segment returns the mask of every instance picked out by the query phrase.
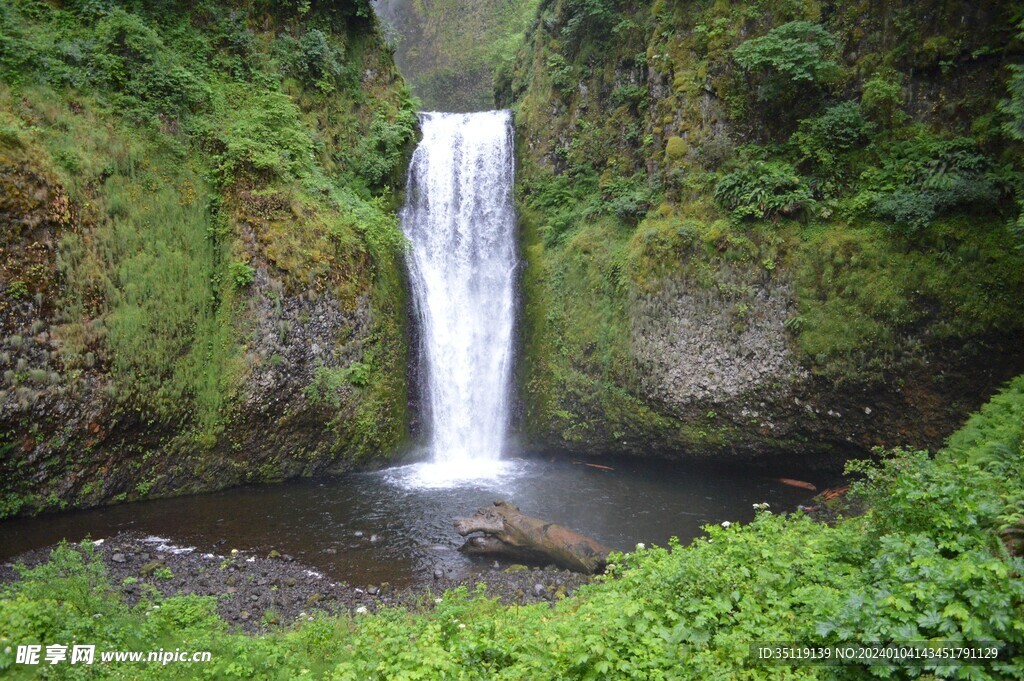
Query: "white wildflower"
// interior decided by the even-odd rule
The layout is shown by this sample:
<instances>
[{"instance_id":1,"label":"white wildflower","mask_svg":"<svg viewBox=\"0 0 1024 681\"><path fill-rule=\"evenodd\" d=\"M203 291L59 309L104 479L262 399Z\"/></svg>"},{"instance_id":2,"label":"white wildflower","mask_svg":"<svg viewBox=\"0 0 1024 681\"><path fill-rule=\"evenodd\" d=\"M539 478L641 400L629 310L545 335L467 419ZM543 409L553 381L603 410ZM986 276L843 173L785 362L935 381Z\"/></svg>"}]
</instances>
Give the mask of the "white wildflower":
<instances>
[{"instance_id":1,"label":"white wildflower","mask_svg":"<svg viewBox=\"0 0 1024 681\"><path fill-rule=\"evenodd\" d=\"M731 522L729 521L723 521L720 525L724 528L728 528L731 526Z\"/></svg>"},{"instance_id":2,"label":"white wildflower","mask_svg":"<svg viewBox=\"0 0 1024 681\"><path fill-rule=\"evenodd\" d=\"M368 612L367 608L364 606L360 606L354 611L358 614L364 614Z\"/></svg>"}]
</instances>

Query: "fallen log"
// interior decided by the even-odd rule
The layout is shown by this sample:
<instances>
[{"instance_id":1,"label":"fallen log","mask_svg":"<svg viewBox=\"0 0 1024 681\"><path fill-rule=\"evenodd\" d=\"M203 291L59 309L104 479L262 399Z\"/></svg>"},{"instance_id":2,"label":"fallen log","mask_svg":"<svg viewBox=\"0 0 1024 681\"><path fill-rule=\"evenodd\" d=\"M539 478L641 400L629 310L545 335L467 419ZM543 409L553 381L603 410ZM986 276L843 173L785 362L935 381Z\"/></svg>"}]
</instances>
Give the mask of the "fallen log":
<instances>
[{"instance_id":1,"label":"fallen log","mask_svg":"<svg viewBox=\"0 0 1024 681\"><path fill-rule=\"evenodd\" d=\"M603 569L610 549L593 540L565 527L537 518L522 514L517 507L505 501L494 501L494 508L481 508L471 517L454 520L455 530L463 537L479 532L483 535L469 537L459 551L472 555L500 556L523 562L540 563L552 563L567 569L584 573L594 573Z\"/></svg>"},{"instance_id":2,"label":"fallen log","mask_svg":"<svg viewBox=\"0 0 1024 681\"><path fill-rule=\"evenodd\" d=\"M787 478L777 478L776 480L781 483L790 486L805 489L811 491L817 491L816 486L811 483L803 481Z\"/></svg>"},{"instance_id":3,"label":"fallen log","mask_svg":"<svg viewBox=\"0 0 1024 681\"><path fill-rule=\"evenodd\" d=\"M591 463L587 463L579 461L572 461L573 464L578 465L582 464L583 465L594 468L607 471L614 471L615 469L608 466Z\"/></svg>"}]
</instances>

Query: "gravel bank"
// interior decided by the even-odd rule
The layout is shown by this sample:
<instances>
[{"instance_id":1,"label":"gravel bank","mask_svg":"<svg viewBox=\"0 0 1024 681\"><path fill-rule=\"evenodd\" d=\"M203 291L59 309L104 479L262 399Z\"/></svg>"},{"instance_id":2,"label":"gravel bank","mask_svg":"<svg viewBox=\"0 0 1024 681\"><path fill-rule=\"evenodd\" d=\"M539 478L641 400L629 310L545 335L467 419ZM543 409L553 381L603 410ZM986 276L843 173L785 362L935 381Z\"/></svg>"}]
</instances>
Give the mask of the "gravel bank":
<instances>
[{"instance_id":1,"label":"gravel bank","mask_svg":"<svg viewBox=\"0 0 1024 681\"><path fill-rule=\"evenodd\" d=\"M191 548L174 546L158 538L132 533L122 533L101 542L96 548L114 584L118 585L124 599L129 604L138 603L151 586L166 596L192 594L218 597L218 612L232 629L255 633L290 624L317 611L336 613L353 612L360 608L372 611L389 606L402 606L414 609L429 609L445 590L465 585L472 591L480 582L486 585L488 595L510 604L553 602L572 593L580 586L591 581L591 577L552 567L530 568L520 565L495 565L488 572L453 580L438 570L427 583L396 590L386 583L354 585L332 580L285 554L274 551L264 554L234 550L224 555L200 552ZM18 579L14 564L37 565L49 559L49 548L26 553L0 566L0 584Z\"/></svg>"}]
</instances>

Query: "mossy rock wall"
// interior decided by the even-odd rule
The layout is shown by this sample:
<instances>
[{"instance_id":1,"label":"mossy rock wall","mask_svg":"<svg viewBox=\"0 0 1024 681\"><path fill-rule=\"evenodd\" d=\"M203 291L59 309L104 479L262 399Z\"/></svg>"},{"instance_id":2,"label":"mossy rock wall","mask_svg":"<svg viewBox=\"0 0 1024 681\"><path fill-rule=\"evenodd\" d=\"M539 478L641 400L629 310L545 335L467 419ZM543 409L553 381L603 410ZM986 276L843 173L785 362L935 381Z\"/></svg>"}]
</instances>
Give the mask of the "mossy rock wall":
<instances>
[{"instance_id":1,"label":"mossy rock wall","mask_svg":"<svg viewBox=\"0 0 1024 681\"><path fill-rule=\"evenodd\" d=\"M0 8L0 351L0 517L215 489L245 482L270 481L386 461L407 439L407 319L401 235L395 214L416 125L412 102L367 3L127 3L6 4Z\"/></svg>"},{"instance_id":2,"label":"mossy rock wall","mask_svg":"<svg viewBox=\"0 0 1024 681\"><path fill-rule=\"evenodd\" d=\"M1024 299L1024 252L1010 225L1020 212L1021 148L1005 131L1008 66L1024 60L1012 3L652 2L549 0L541 3L508 81L498 83L497 101L515 108L522 249L524 260L520 427L529 445L592 454L617 451L719 460L774 461L830 466L876 445L936 447L984 397L1023 367L1019 300Z\"/></svg>"}]
</instances>

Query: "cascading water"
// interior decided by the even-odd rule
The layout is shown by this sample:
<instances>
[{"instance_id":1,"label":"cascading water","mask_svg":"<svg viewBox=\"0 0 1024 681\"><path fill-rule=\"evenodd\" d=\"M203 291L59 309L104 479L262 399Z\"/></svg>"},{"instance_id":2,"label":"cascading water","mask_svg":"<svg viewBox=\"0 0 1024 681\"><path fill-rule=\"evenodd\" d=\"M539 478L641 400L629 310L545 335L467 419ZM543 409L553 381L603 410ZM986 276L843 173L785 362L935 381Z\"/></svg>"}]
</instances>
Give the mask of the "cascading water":
<instances>
[{"instance_id":1,"label":"cascading water","mask_svg":"<svg viewBox=\"0 0 1024 681\"><path fill-rule=\"evenodd\" d=\"M493 476L498 470L508 422L516 266L515 217L512 199L514 168L510 112L490 111L466 114L426 113L421 115L423 137L414 154L409 173L408 198L401 215L402 228L411 245L407 256L413 297L419 319L426 373L424 394L433 464L422 482L437 484Z\"/></svg>"}]
</instances>

